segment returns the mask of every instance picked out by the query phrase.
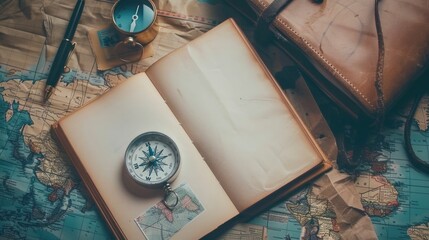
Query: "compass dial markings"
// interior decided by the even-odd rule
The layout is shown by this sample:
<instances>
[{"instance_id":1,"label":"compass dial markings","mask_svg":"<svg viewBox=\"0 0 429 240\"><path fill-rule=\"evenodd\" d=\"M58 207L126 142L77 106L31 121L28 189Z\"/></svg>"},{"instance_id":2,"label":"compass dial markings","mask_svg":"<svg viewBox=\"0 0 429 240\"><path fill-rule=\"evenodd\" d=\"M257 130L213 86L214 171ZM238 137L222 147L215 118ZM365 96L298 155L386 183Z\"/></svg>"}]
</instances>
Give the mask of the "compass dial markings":
<instances>
[{"instance_id":1,"label":"compass dial markings","mask_svg":"<svg viewBox=\"0 0 429 240\"><path fill-rule=\"evenodd\" d=\"M180 162L180 158L177 147L172 140L163 134L150 132L152 135L136 138L137 140L129 145L131 145L126 157L127 161L127 169L131 176L138 182L144 185L151 186L157 186L168 181L174 177L178 170Z\"/></svg>"}]
</instances>

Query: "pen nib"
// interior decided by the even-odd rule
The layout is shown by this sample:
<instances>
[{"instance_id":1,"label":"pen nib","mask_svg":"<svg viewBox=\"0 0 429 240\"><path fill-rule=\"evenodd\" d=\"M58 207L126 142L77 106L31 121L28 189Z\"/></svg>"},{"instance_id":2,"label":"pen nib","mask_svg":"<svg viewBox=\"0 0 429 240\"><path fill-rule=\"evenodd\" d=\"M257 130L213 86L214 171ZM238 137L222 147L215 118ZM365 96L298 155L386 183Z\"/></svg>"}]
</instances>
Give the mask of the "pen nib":
<instances>
[{"instance_id":1,"label":"pen nib","mask_svg":"<svg viewBox=\"0 0 429 240\"><path fill-rule=\"evenodd\" d=\"M45 102L49 99L52 94L53 87L51 86L47 86L45 90L44 100Z\"/></svg>"}]
</instances>

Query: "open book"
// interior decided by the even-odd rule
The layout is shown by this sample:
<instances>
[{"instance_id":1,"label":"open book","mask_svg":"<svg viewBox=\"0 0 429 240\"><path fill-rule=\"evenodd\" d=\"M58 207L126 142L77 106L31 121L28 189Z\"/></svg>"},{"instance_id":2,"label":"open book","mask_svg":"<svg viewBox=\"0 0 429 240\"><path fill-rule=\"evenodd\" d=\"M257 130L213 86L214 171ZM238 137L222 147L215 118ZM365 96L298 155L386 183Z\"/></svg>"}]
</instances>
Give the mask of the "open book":
<instances>
[{"instance_id":1,"label":"open book","mask_svg":"<svg viewBox=\"0 0 429 240\"><path fill-rule=\"evenodd\" d=\"M202 237L242 214L250 214L263 207L330 168L324 155L273 78L233 20L230 19L158 61L145 72L135 75L75 112L58 121L52 128L68 154L90 193L116 237L134 239L157 237L184 239L194 239ZM126 178L124 154L131 141L140 134L153 131L160 132L170 137L176 144L182 159L179 175L171 184L180 197L180 205L171 211L162 206L163 190L147 189Z\"/></svg>"}]
</instances>

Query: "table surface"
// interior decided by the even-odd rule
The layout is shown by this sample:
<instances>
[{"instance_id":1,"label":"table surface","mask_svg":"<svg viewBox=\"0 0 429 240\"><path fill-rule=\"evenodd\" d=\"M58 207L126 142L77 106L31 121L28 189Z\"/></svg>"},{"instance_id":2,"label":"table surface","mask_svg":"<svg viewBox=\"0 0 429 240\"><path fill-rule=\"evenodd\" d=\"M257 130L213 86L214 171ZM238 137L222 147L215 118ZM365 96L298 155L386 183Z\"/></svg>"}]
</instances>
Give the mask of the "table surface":
<instances>
[{"instance_id":1,"label":"table surface","mask_svg":"<svg viewBox=\"0 0 429 240\"><path fill-rule=\"evenodd\" d=\"M143 71L155 61L174 49L192 40L231 16L237 17L237 13L218 0L157 1L160 32L151 47L153 52L137 62L123 65L104 71L97 71L97 63L88 40L88 33L111 21L110 10L114 1L104 0L88 0L74 39L78 45L58 86L48 104L43 104L41 100L48 72L75 3L63 0L45 1L18 1L6 0L0 2L0 179L0 235L7 238L80 239L104 239L112 237L99 214L82 189L82 184L70 164L64 152L59 149L49 132L54 122L105 92L130 76ZM335 192L330 199L321 197L317 181L248 222L235 226L223 236L227 239L236 239L250 237L257 239L299 239L302 234L307 240L315 236L325 239L337 239L357 233L362 229L373 230L379 239L426 239L429 234L429 178L409 165L403 146L403 124L410 104L406 99L391 111L381 132L382 144L377 144L375 137L369 138L364 150L364 160L356 175L350 176L335 169L321 180L331 180ZM335 140L311 97L305 84L301 79L295 88L285 90L327 154L334 160L336 156ZM412 128L412 142L421 158L429 157L429 97L425 96L421 103ZM283 70L293 65L289 59L274 46L257 47L262 57L276 77L281 78ZM344 215L333 202L343 201L346 208L352 212L364 211L370 218L359 218L349 226L341 225ZM238 22L251 36L252 26L243 19ZM328 118L328 123L336 121Z\"/></svg>"}]
</instances>

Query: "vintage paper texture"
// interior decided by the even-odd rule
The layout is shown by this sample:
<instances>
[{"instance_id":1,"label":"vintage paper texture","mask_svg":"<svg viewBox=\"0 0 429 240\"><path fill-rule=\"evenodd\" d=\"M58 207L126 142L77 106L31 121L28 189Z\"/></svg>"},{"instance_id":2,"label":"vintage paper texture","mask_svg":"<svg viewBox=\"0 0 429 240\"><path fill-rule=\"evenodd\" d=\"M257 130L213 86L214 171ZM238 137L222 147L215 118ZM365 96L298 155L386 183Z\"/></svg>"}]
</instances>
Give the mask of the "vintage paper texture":
<instances>
[{"instance_id":1,"label":"vintage paper texture","mask_svg":"<svg viewBox=\"0 0 429 240\"><path fill-rule=\"evenodd\" d=\"M200 202L189 186L185 183L174 190L177 194L179 199L179 204L172 210L168 209L162 201L153 206L136 218L135 222L148 239L148 240L161 238L166 240L171 238L175 233L179 231L187 224L196 218L201 213L204 211L204 207Z\"/></svg>"},{"instance_id":2,"label":"vintage paper texture","mask_svg":"<svg viewBox=\"0 0 429 240\"><path fill-rule=\"evenodd\" d=\"M106 72L101 77L96 71L95 59L88 40L88 33L97 29L103 24L110 24L110 11L114 1L87 1L83 15L74 39L78 45L68 64L68 72L63 77L47 107L42 104L44 82L36 79L46 79L50 64L53 59L68 22L68 18L74 6L74 2L66 1L15 1L8 0L0 2L0 61L3 80L13 77L13 80L1 84L3 99L10 103L26 103L19 108L29 111L32 117L32 124L23 128L26 145L43 155L45 160L36 172L39 180L48 186L64 186L68 193L73 185L69 184L73 174L65 168L53 168L62 177L52 178L44 170L57 166L53 162L64 158L64 154L57 148L49 135L49 126L66 113L74 110L126 79L128 75ZM153 54L135 63L121 65L119 70L133 74L141 72L165 54L199 36L228 17L235 15L243 29L251 36L252 26L229 8L221 4L198 4L192 0L157 1L159 12L159 19L160 32L152 44ZM365 228L370 236L374 235L370 221L361 215L361 207L357 202L359 197L347 178L343 181L334 173L330 173L315 183L319 186L330 183L319 192L336 205L336 215L345 222L341 225L343 237L357 235ZM295 89L285 90L306 123L330 159L336 159L336 147L335 140L325 121L321 116L315 102L309 95L309 91L302 80L298 80ZM288 65L292 65L291 61L274 46L255 46L262 58L274 75ZM345 210L356 213L354 218L348 220L341 210ZM8 112L7 119L13 116L12 110ZM345 197L345 188L349 193L352 197ZM32 81L27 81L31 77Z\"/></svg>"},{"instance_id":3,"label":"vintage paper texture","mask_svg":"<svg viewBox=\"0 0 429 240\"><path fill-rule=\"evenodd\" d=\"M313 184L313 190L316 195L329 200L336 214L337 223L340 228L340 233L343 239L378 239L369 217L365 212L361 202L360 197L350 176L346 174L338 172L338 170L334 169L324 175L317 181Z\"/></svg>"},{"instance_id":4,"label":"vintage paper texture","mask_svg":"<svg viewBox=\"0 0 429 240\"><path fill-rule=\"evenodd\" d=\"M144 46L137 44L133 47L128 47L120 43L125 39L121 39L120 35L114 28L111 24L109 24L99 28L88 31L88 38L97 63L97 69L101 71L107 70L115 67L123 65L127 63L139 61L141 59L152 57L154 53L153 44L148 44ZM124 60L120 59L123 58Z\"/></svg>"}]
</instances>

